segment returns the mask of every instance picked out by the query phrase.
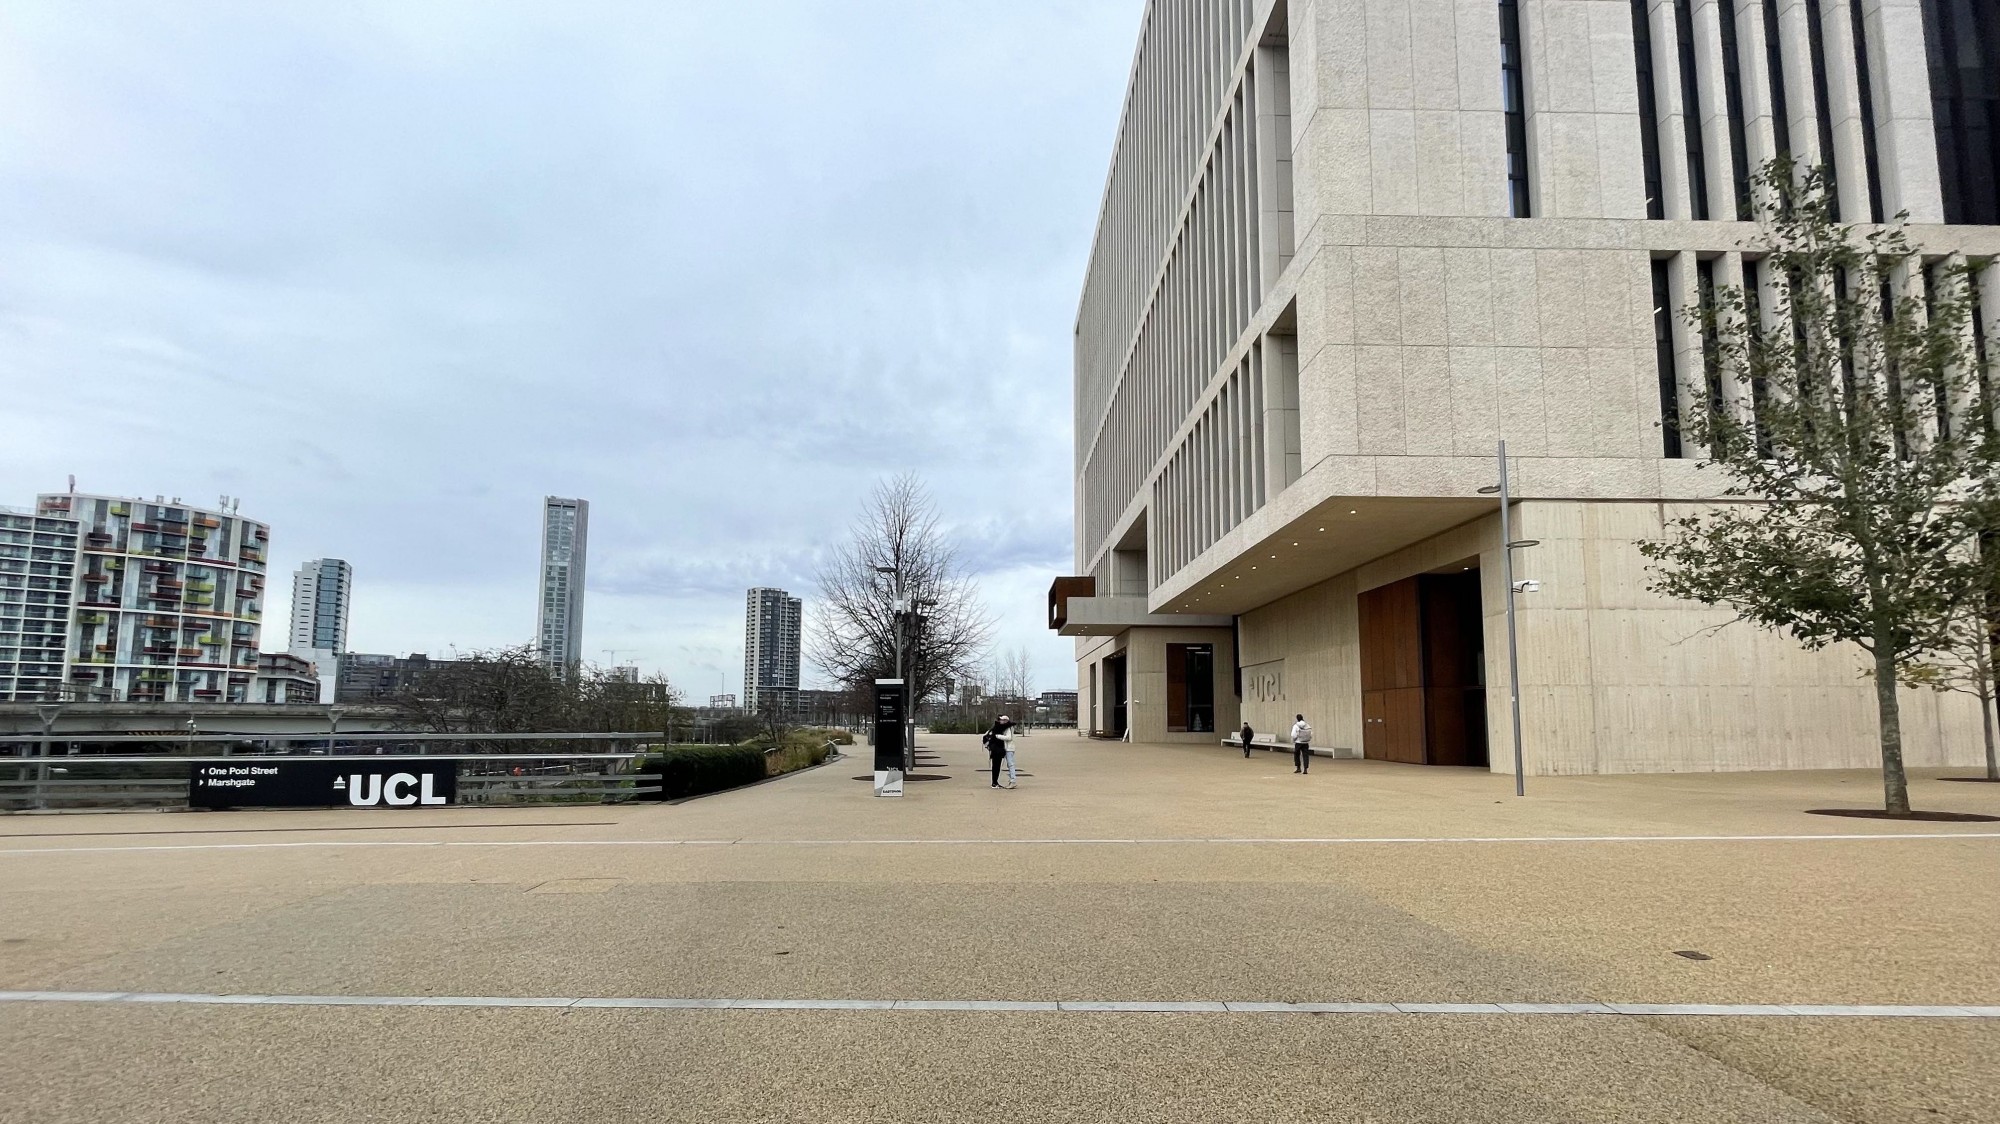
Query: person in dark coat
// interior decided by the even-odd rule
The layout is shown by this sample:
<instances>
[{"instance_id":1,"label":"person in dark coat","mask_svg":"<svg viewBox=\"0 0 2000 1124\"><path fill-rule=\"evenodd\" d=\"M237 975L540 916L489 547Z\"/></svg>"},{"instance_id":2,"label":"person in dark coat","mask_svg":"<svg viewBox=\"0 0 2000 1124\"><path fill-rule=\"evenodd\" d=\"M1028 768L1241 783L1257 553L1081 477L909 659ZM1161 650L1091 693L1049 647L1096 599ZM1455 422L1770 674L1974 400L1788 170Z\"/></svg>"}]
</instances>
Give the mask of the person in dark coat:
<instances>
[{"instance_id":1,"label":"person in dark coat","mask_svg":"<svg viewBox=\"0 0 2000 1124\"><path fill-rule=\"evenodd\" d=\"M998 717L983 737L991 762L991 787L996 788L1002 787L999 782L1000 771L1008 755L1008 744L1005 736L1011 732L1015 724L1008 716L1003 715ZM1010 775L1010 787L1013 780Z\"/></svg>"},{"instance_id":2,"label":"person in dark coat","mask_svg":"<svg viewBox=\"0 0 2000 1124\"><path fill-rule=\"evenodd\" d=\"M1251 726L1246 721L1240 732L1240 737L1244 755L1247 760L1250 756L1254 737L1254 732Z\"/></svg>"}]
</instances>

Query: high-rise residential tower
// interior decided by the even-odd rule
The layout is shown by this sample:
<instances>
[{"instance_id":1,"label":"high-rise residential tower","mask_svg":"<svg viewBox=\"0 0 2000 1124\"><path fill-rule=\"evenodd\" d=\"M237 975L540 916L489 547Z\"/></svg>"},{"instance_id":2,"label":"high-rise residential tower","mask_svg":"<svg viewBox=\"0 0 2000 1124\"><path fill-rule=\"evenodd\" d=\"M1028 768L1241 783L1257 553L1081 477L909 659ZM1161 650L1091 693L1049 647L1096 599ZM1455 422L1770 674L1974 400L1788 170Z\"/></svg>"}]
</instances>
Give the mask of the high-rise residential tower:
<instances>
[{"instance_id":1,"label":"high-rise residential tower","mask_svg":"<svg viewBox=\"0 0 2000 1124\"><path fill-rule=\"evenodd\" d=\"M352 591L352 568L346 561L338 559L315 559L303 563L295 573L292 594L289 648L294 653L320 650L338 653L346 650L350 600Z\"/></svg>"},{"instance_id":2,"label":"high-rise residential tower","mask_svg":"<svg viewBox=\"0 0 2000 1124\"><path fill-rule=\"evenodd\" d=\"M346 561L338 559L315 559L303 563L295 573L293 582L289 644L289 654L312 662L322 687L320 701L333 702L338 676L338 659L347 650L347 633L352 586L352 568Z\"/></svg>"},{"instance_id":3,"label":"high-rise residential tower","mask_svg":"<svg viewBox=\"0 0 2000 1124\"><path fill-rule=\"evenodd\" d=\"M544 664L556 668L569 668L583 661L582 637L589 503L584 499L545 497L542 532L540 588L538 607L537 646Z\"/></svg>"},{"instance_id":4,"label":"high-rise residential tower","mask_svg":"<svg viewBox=\"0 0 2000 1124\"><path fill-rule=\"evenodd\" d=\"M38 496L37 517L73 521L78 529L64 671L64 696L86 701L245 702L257 670L269 527L226 510L205 510L161 497L152 501L70 492Z\"/></svg>"},{"instance_id":5,"label":"high-rise residential tower","mask_svg":"<svg viewBox=\"0 0 2000 1124\"><path fill-rule=\"evenodd\" d=\"M1803 652L1792 640L1651 592L1640 543L1663 536L1663 521L1723 497L1676 421L1712 393L1702 330L1682 315L1718 286L1745 287L1769 310L1786 279L1765 265L1749 201L1753 173L1781 153L1832 169L1841 220L1865 225L1906 212L1919 259L1905 266L1911 293L1948 282L1944 266L1976 267L1980 361L2000 358L2000 25L1989 2L1886 0L1152 0L1145 13L1075 325L1076 568L1050 590L1051 627L1076 638L1082 725L1147 741L1207 741L1243 722L1278 738L1304 712L1323 746L1401 762L1511 766L1506 629L1494 453L1505 439L1513 467L1518 575L1541 583L1519 599L1521 705L1527 769L1554 773L1869 765L1878 760L1873 690L1854 651ZM1981 745L1974 704L1915 691L1904 697L1905 751L1913 765L1971 760Z\"/></svg>"},{"instance_id":6,"label":"high-rise residential tower","mask_svg":"<svg viewBox=\"0 0 2000 1124\"><path fill-rule=\"evenodd\" d=\"M0 507L0 701L58 701L63 698L79 530L75 519Z\"/></svg>"},{"instance_id":7,"label":"high-rise residential tower","mask_svg":"<svg viewBox=\"0 0 2000 1124\"><path fill-rule=\"evenodd\" d=\"M789 711L796 702L800 683L802 602L782 589L759 587L747 590L743 707L755 715L769 702Z\"/></svg>"}]
</instances>

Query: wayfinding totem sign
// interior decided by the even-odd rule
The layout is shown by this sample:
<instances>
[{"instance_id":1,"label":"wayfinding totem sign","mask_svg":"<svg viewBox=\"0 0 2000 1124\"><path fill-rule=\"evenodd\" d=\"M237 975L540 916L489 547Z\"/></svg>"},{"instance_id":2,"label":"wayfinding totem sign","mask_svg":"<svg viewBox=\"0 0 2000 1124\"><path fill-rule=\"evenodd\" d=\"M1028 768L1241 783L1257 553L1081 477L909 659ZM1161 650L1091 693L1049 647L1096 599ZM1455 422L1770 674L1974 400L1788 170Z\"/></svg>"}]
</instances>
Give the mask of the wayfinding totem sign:
<instances>
[{"instance_id":1,"label":"wayfinding totem sign","mask_svg":"<svg viewBox=\"0 0 2000 1124\"><path fill-rule=\"evenodd\" d=\"M876 679L874 690L874 789L877 796L902 797L905 773L906 739L906 715L904 681L900 679Z\"/></svg>"}]
</instances>

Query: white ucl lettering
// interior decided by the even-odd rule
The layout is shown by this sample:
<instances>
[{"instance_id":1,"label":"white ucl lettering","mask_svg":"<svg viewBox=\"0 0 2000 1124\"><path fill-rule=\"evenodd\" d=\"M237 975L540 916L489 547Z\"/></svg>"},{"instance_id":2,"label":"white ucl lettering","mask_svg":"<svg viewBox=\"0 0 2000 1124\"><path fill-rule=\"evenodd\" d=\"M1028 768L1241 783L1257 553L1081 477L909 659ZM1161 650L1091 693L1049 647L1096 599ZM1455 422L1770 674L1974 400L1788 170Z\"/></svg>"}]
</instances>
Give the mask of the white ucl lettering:
<instances>
[{"instance_id":1,"label":"white ucl lettering","mask_svg":"<svg viewBox=\"0 0 2000 1124\"><path fill-rule=\"evenodd\" d=\"M445 797L435 795L433 790L434 774L427 773L422 776L420 789L421 795L420 802L424 805L442 805L448 803Z\"/></svg>"},{"instance_id":2,"label":"white ucl lettering","mask_svg":"<svg viewBox=\"0 0 2000 1124\"><path fill-rule=\"evenodd\" d=\"M349 775L347 792L350 804L357 806L372 806L379 803L382 795L382 778L379 774L361 775ZM365 795L363 789L364 779L370 783Z\"/></svg>"},{"instance_id":3,"label":"white ucl lettering","mask_svg":"<svg viewBox=\"0 0 2000 1124\"><path fill-rule=\"evenodd\" d=\"M418 796L407 791L408 788L417 784L417 777L407 773L398 773L392 775L388 780L385 791L385 799L388 804L396 806L415 805L418 801Z\"/></svg>"}]
</instances>

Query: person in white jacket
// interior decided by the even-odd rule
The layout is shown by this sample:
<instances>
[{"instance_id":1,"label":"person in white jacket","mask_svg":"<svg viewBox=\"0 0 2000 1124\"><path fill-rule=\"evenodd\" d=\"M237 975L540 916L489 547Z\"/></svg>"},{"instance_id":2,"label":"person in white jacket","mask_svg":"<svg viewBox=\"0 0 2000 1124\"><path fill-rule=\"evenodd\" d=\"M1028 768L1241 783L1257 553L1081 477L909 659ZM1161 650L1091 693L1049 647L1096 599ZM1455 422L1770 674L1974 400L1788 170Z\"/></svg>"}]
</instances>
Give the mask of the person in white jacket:
<instances>
[{"instance_id":1,"label":"person in white jacket","mask_svg":"<svg viewBox=\"0 0 2000 1124\"><path fill-rule=\"evenodd\" d=\"M1297 714L1291 730L1291 739L1294 745L1295 773L1309 774L1309 767L1312 756L1310 746L1313 730L1301 714Z\"/></svg>"}]
</instances>

